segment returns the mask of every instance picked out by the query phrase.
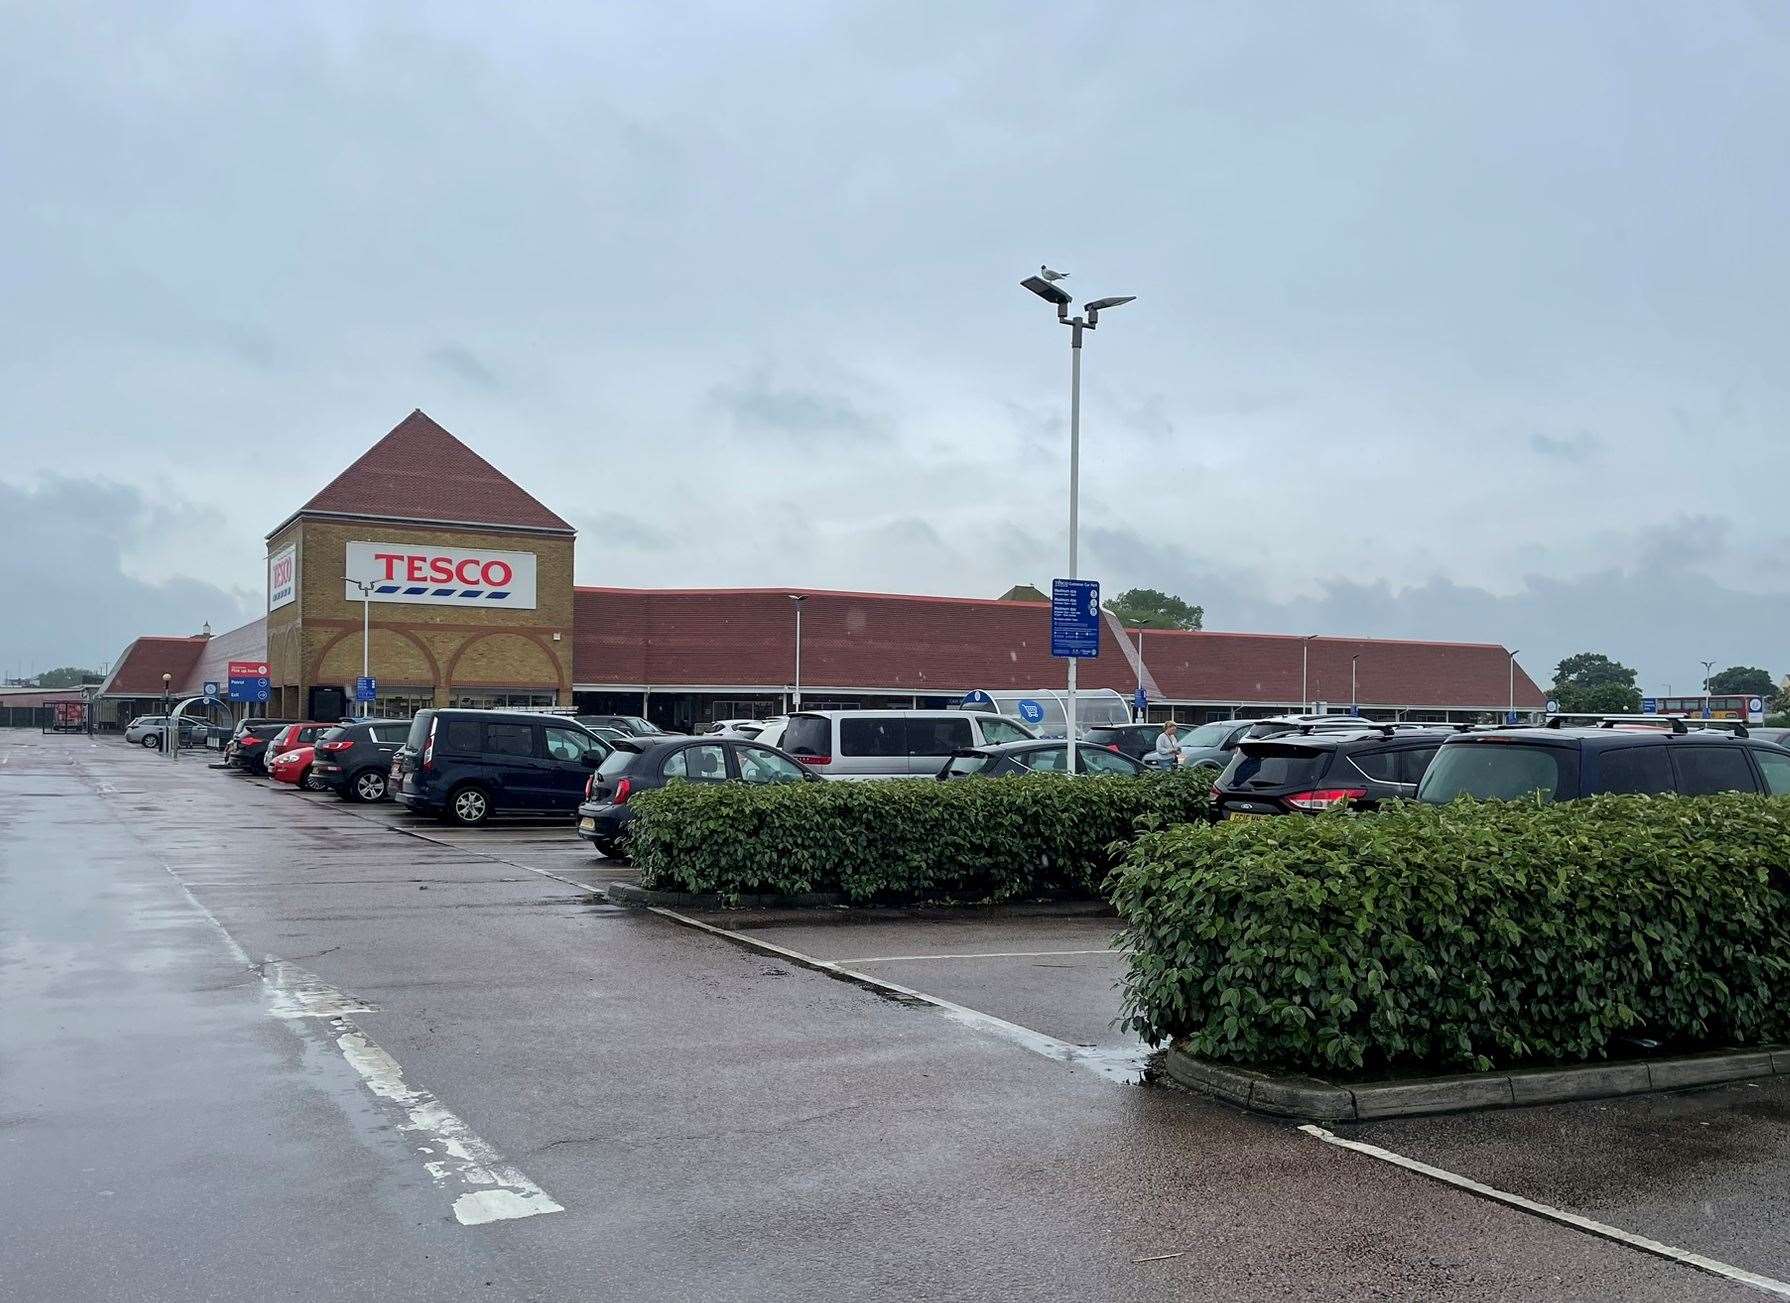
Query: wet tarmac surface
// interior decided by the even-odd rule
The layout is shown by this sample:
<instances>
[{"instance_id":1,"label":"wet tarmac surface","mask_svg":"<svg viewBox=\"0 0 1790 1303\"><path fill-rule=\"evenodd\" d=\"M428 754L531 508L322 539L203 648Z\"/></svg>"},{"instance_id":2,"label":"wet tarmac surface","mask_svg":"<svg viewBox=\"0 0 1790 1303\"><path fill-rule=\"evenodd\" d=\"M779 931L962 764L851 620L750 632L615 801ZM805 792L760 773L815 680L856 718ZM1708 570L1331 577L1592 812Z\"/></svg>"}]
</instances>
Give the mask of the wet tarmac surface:
<instances>
[{"instance_id":1,"label":"wet tarmac surface","mask_svg":"<svg viewBox=\"0 0 1790 1303\"><path fill-rule=\"evenodd\" d=\"M0 1296L34 1300L373 1299L1737 1298L1751 1290L1319 1143L1293 1128L1162 1087L1121 1085L940 1015L650 914L610 907L588 889L620 875L567 833L537 824L458 834L394 810L295 793L107 742L10 730L0 743ZM1789 1273L1782 1208L1790 1097L1769 1086L1362 1127L1349 1134L1763 1273ZM894 919L758 925L753 934L1073 1043L1121 1049L1110 919Z\"/></svg>"}]
</instances>

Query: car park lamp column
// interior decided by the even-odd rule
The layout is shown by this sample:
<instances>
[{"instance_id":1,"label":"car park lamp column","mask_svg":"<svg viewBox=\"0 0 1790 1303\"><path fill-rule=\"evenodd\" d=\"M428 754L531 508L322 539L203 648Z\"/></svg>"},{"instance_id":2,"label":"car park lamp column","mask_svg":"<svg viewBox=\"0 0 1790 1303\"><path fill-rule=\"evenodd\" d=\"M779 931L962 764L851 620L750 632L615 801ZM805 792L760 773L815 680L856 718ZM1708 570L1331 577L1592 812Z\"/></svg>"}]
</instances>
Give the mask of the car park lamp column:
<instances>
[{"instance_id":1,"label":"car park lamp column","mask_svg":"<svg viewBox=\"0 0 1790 1303\"><path fill-rule=\"evenodd\" d=\"M1311 713L1311 702L1308 685L1309 681L1309 643L1321 635L1313 634L1304 636L1302 643L1302 662L1301 691L1302 703L1300 709L1302 713Z\"/></svg>"},{"instance_id":2,"label":"car park lamp column","mask_svg":"<svg viewBox=\"0 0 1790 1303\"><path fill-rule=\"evenodd\" d=\"M1514 673L1516 657L1521 653L1519 648L1508 653L1509 663L1509 695L1507 711L1507 722L1515 713L1514 686Z\"/></svg>"},{"instance_id":3,"label":"car park lamp column","mask_svg":"<svg viewBox=\"0 0 1790 1303\"><path fill-rule=\"evenodd\" d=\"M1079 420L1083 331L1097 328L1099 313L1133 301L1136 296L1105 297L1083 303L1085 316L1069 317L1070 295L1054 282L1064 277L1052 272L1049 277L1037 275L1026 278L1021 285L1053 305L1060 323L1071 327L1072 372L1071 387L1068 579L1078 579L1079 455ZM1070 656L1067 669L1066 716L1067 772L1072 775L1078 770L1076 705L1078 660Z\"/></svg>"},{"instance_id":4,"label":"car park lamp column","mask_svg":"<svg viewBox=\"0 0 1790 1303\"><path fill-rule=\"evenodd\" d=\"M363 607L363 655L362 678L370 678L370 595L374 588L374 581L350 578L348 582L356 587L362 595ZM361 708L363 715L371 716L372 712L372 703L362 703Z\"/></svg>"},{"instance_id":5,"label":"car park lamp column","mask_svg":"<svg viewBox=\"0 0 1790 1303\"><path fill-rule=\"evenodd\" d=\"M1351 658L1351 714L1359 715L1359 707L1357 685L1357 672L1358 662L1360 658L1359 654L1353 654Z\"/></svg>"},{"instance_id":6,"label":"car park lamp column","mask_svg":"<svg viewBox=\"0 0 1790 1303\"><path fill-rule=\"evenodd\" d=\"M1705 667L1705 675L1703 681L1703 715L1707 718L1710 714L1710 681L1713 671L1714 660L1704 660L1700 662Z\"/></svg>"},{"instance_id":7,"label":"car park lamp column","mask_svg":"<svg viewBox=\"0 0 1790 1303\"><path fill-rule=\"evenodd\" d=\"M162 748L164 756L172 758L171 734L174 727L169 717L171 710L171 673L163 672L161 676L162 682L161 710L163 731Z\"/></svg>"},{"instance_id":8,"label":"car park lamp column","mask_svg":"<svg viewBox=\"0 0 1790 1303\"><path fill-rule=\"evenodd\" d=\"M801 640L802 608L807 596L800 594L789 594L789 600L794 610L794 654L792 711L801 711Z\"/></svg>"}]
</instances>

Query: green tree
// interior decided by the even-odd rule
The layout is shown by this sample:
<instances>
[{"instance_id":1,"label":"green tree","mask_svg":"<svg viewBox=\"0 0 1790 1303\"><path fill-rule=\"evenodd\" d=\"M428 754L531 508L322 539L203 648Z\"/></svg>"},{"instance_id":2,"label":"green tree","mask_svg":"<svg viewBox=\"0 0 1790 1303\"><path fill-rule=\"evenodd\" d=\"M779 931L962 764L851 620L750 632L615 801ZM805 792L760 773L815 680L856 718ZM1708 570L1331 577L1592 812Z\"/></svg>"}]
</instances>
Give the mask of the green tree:
<instances>
[{"instance_id":1,"label":"green tree","mask_svg":"<svg viewBox=\"0 0 1790 1303\"><path fill-rule=\"evenodd\" d=\"M1203 606L1190 604L1177 597L1154 589L1140 588L1125 591L1105 603L1106 608L1127 625L1152 629L1200 630L1203 626Z\"/></svg>"},{"instance_id":2,"label":"green tree","mask_svg":"<svg viewBox=\"0 0 1790 1303\"><path fill-rule=\"evenodd\" d=\"M1718 672L1709 679L1709 691L1718 694L1735 694L1758 695L1769 700L1776 694L1776 685L1769 671L1760 668L1735 666Z\"/></svg>"},{"instance_id":3,"label":"green tree","mask_svg":"<svg viewBox=\"0 0 1790 1303\"><path fill-rule=\"evenodd\" d=\"M1563 713L1633 714L1640 709L1641 695L1635 685L1636 671L1600 653L1585 652L1566 657L1558 665L1550 695L1557 700Z\"/></svg>"},{"instance_id":4,"label":"green tree","mask_svg":"<svg viewBox=\"0 0 1790 1303\"><path fill-rule=\"evenodd\" d=\"M37 676L37 686L48 689L73 687L86 683L100 683L103 676L92 670L70 666L48 670Z\"/></svg>"}]
</instances>

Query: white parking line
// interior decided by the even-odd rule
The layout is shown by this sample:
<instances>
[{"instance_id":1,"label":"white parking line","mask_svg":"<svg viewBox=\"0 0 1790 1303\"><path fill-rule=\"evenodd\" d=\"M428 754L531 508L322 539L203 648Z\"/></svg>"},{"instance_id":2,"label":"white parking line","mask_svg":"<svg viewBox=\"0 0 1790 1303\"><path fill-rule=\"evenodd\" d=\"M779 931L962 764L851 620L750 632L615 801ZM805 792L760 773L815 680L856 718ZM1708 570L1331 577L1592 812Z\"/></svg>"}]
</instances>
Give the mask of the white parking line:
<instances>
[{"instance_id":1,"label":"white parking line","mask_svg":"<svg viewBox=\"0 0 1790 1303\"><path fill-rule=\"evenodd\" d=\"M1144 1048L1094 1048L1075 1045L998 1017L892 982L853 971L843 966L845 961L825 961L750 935L716 926L663 907L648 906L649 912L750 949L907 1001L929 1005L961 1025L1004 1039L1042 1056L1075 1067L1081 1067L1114 1082L1130 1085L1140 1081L1151 1051Z\"/></svg>"},{"instance_id":2,"label":"white parking line","mask_svg":"<svg viewBox=\"0 0 1790 1303\"><path fill-rule=\"evenodd\" d=\"M1686 1250L1680 1249L1582 1216L1519 1196L1364 1142L1341 1138L1321 1126L1306 1124L1298 1129L1331 1145L1356 1152L1587 1233L1736 1282L1775 1296L1790 1298L1790 1284Z\"/></svg>"},{"instance_id":3,"label":"white parking line","mask_svg":"<svg viewBox=\"0 0 1790 1303\"><path fill-rule=\"evenodd\" d=\"M197 898L169 865L164 867L194 910L217 931L234 957L246 968L261 975L270 1015L286 1021L299 1035L305 1035L303 1019L327 1017L338 1050L360 1076L370 1092L401 1109L407 1120L397 1124L400 1131L416 1133L415 1147L437 1185L453 1194L453 1215L464 1226L564 1211L555 1201L426 1089L405 1082L401 1065L353 1022L348 1013L376 1011L296 965L270 956L257 965L223 925Z\"/></svg>"},{"instance_id":4,"label":"white parking line","mask_svg":"<svg viewBox=\"0 0 1790 1303\"><path fill-rule=\"evenodd\" d=\"M1077 956L1127 953L1122 950L1111 948L1021 952L986 952L908 955L841 959L833 962L841 964L858 964L900 962L928 960L951 960Z\"/></svg>"}]
</instances>

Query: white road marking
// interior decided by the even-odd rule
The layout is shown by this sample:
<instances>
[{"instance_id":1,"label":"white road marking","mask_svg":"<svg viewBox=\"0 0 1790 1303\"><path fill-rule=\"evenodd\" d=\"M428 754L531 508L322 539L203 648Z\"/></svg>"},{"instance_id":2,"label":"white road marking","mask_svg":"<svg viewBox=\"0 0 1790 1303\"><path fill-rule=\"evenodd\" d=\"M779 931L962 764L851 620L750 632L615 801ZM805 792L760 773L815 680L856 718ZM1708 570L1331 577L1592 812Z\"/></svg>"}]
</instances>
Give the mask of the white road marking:
<instances>
[{"instance_id":1,"label":"white road marking","mask_svg":"<svg viewBox=\"0 0 1790 1303\"><path fill-rule=\"evenodd\" d=\"M1322 1127L1306 1123L1298 1129L1332 1145L1363 1154L1413 1172L1613 1242L1722 1277L1778 1297L1790 1298L1790 1284L1605 1224L1586 1217L1516 1195L1368 1143L1342 1138Z\"/></svg>"},{"instance_id":2,"label":"white road marking","mask_svg":"<svg viewBox=\"0 0 1790 1303\"><path fill-rule=\"evenodd\" d=\"M245 967L261 976L270 1015L287 1021L300 1035L305 1034L298 1019L328 1017L336 1045L347 1063L357 1071L371 1093L401 1109L408 1121L399 1123L399 1130L416 1134L416 1148L436 1185L454 1193L452 1209L460 1224L469 1225L563 1211L562 1207L426 1089L406 1083L399 1063L355 1024L348 1014L377 1011L294 964L269 956L257 965L218 919L201 903L170 866L163 865L193 909L216 930L233 956Z\"/></svg>"},{"instance_id":3,"label":"white road marking","mask_svg":"<svg viewBox=\"0 0 1790 1303\"><path fill-rule=\"evenodd\" d=\"M904 955L896 956L850 958L834 961L840 964L859 964L932 960L954 960L1078 956L1127 953L1122 950L1110 948L1022 952L990 952Z\"/></svg>"},{"instance_id":4,"label":"white road marking","mask_svg":"<svg viewBox=\"0 0 1790 1303\"><path fill-rule=\"evenodd\" d=\"M1075 1045L998 1017L892 982L853 971L839 962L822 960L746 934L725 929L662 907L648 907L649 911L685 926L715 935L733 943L862 986L909 1001L929 1005L961 1025L1009 1041L1035 1053L1070 1066L1083 1068L1116 1083L1133 1084L1141 1080L1150 1051L1145 1048L1093 1048Z\"/></svg>"}]
</instances>

